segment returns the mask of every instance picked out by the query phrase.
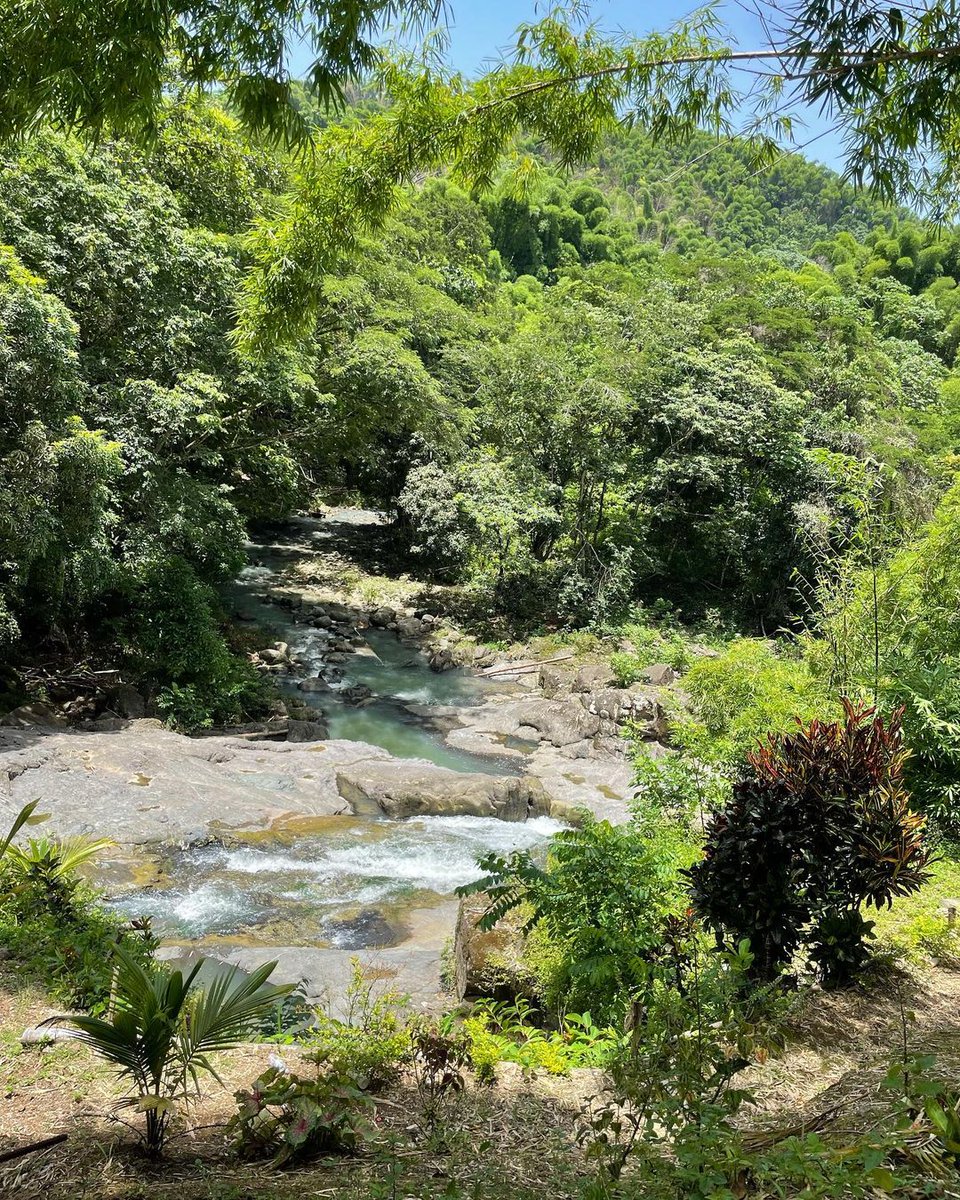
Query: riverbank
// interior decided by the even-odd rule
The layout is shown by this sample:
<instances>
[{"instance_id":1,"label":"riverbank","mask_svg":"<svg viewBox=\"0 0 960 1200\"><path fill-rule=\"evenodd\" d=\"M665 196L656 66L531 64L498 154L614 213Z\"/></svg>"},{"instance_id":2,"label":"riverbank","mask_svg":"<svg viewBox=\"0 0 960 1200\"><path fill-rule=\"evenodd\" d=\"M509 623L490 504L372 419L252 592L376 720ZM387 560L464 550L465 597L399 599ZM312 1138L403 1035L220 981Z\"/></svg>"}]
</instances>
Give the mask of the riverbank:
<instances>
[{"instance_id":1,"label":"riverbank","mask_svg":"<svg viewBox=\"0 0 960 1200\"><path fill-rule=\"evenodd\" d=\"M249 544L250 564L225 596L234 619L244 627L251 659L277 689L274 715L265 721L190 738L153 719L110 712L69 726L48 710L20 711L0 726L0 819L10 819L26 803L41 797L52 835L111 837L116 847L103 856L94 878L123 913L152 917L167 957L182 958L200 951L246 967L277 957L279 977L298 983L312 1000L331 997L349 978L349 955L360 951L426 1008L435 1005L456 920L455 888L475 877L474 862L485 852L535 847L584 810L617 822L628 816L634 773L623 734L628 724L656 755L667 730L659 686L641 682L622 689L604 659L571 653L532 671L511 669L527 648L484 646L460 631L446 614L443 591L376 572L377 548L389 531L376 514L347 509L323 518L303 517Z\"/></svg>"}]
</instances>

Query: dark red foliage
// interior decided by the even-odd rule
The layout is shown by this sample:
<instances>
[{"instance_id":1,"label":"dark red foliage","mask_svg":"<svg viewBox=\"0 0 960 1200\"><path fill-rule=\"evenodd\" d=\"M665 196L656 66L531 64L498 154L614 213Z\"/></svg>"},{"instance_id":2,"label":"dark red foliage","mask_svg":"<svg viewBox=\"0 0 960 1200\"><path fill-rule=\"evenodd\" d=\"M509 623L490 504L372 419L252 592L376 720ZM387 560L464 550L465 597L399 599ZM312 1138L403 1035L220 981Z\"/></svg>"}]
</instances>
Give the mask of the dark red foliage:
<instances>
[{"instance_id":1,"label":"dark red foliage","mask_svg":"<svg viewBox=\"0 0 960 1200\"><path fill-rule=\"evenodd\" d=\"M930 853L923 841L924 819L911 810L901 776L908 753L903 744L899 711L886 722L874 711L845 702L842 722L813 721L791 735L774 735L749 757L727 808L715 817L708 831L704 860L691 871L695 907L722 940L750 940L758 976L769 977L784 965L801 944L808 943L825 979L839 983L860 968L867 957L862 946L871 924L849 916L863 905L880 906L918 889L925 880Z\"/></svg>"}]
</instances>

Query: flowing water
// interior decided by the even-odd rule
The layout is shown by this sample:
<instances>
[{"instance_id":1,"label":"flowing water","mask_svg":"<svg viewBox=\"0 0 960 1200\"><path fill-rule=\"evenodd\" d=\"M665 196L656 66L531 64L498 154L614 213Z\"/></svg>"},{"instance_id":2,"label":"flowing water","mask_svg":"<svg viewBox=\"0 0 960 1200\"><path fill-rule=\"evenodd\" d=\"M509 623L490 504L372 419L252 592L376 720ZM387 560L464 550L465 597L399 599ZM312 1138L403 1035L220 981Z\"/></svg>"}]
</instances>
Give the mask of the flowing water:
<instances>
[{"instance_id":1,"label":"flowing water","mask_svg":"<svg viewBox=\"0 0 960 1200\"><path fill-rule=\"evenodd\" d=\"M128 915L151 915L155 932L168 941L286 946L383 947L403 943L418 918L451 898L456 888L479 877L477 858L492 849L502 853L541 846L562 826L545 817L518 824L477 817L426 816L398 822L345 817L300 820L295 839L251 837L246 844L197 847L166 855L161 885L128 892L111 903ZM302 667L298 676L275 676L280 689L322 711L331 737L363 742L383 748L399 758L416 758L459 771L517 775L516 759L472 754L447 746L429 714L477 705L504 688L463 669L433 673L424 654L385 630L365 629L364 644L337 664L344 676L324 692L305 694L298 686L302 678L316 676L325 665L329 638L323 631L292 619L282 607L264 601L264 591L282 582L284 567L327 536L323 522L302 520L291 530L296 541L250 546L252 564L242 571L229 596L234 610L285 640ZM347 703L340 693L359 684L371 690L372 699L360 708Z\"/></svg>"},{"instance_id":2,"label":"flowing water","mask_svg":"<svg viewBox=\"0 0 960 1200\"><path fill-rule=\"evenodd\" d=\"M523 823L500 822L494 818L433 816L397 821L368 822L336 818L339 828L321 837L305 836L288 845L206 846L177 853L165 864L169 885L132 892L113 902L116 908L129 915L150 913L156 932L166 939L239 939L246 943L331 946L346 948L397 944L407 935L407 914L413 909L431 909L457 888L479 877L476 858L491 849L503 853L542 846L561 826L550 818L539 818Z\"/></svg>"}]
</instances>

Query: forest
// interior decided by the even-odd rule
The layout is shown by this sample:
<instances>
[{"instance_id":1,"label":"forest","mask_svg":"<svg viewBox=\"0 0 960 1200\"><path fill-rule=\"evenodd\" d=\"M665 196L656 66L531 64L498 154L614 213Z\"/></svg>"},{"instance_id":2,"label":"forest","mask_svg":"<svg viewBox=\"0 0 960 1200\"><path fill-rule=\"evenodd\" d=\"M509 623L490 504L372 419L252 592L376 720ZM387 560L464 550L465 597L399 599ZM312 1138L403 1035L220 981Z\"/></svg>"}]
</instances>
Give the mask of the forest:
<instances>
[{"instance_id":1,"label":"forest","mask_svg":"<svg viewBox=\"0 0 960 1200\"><path fill-rule=\"evenodd\" d=\"M395 8L433 16L431 5L313 4L314 71L275 88L254 61L286 27L262 13L229 34L202 7L157 5L174 25L155 30L141 15L73 11L74 40L39 40L26 12L0 12L0 448L0 832L0 1189L27 1196L337 1197L610 1200L955 1196L960 1168L956 912L960 873L960 237L947 192L960 150L953 144L957 18L940 3L910 12L829 2L790 8L808 101L834 85L853 122L847 175L725 127L713 17L638 46L609 43L556 12L525 28L512 66L468 82L366 44ZM259 923L168 934L152 904L192 855L221 854L252 876L256 854L317 855L337 816L369 817L344 782L366 738L334 731L330 705L383 702L351 655L386 655L372 628L455 680L449 693L404 694L403 728L477 755L477 728L497 745L469 769L372 739L376 769L422 770L405 792L376 793L378 823L479 821L506 812L462 796L526 796L525 823L553 821L545 840L479 842L466 876L406 887L404 920L443 902L455 912L434 957L448 999L426 1003L276 909ZM328 1007L276 962L319 945L347 1001ZM488 705L552 704L553 724L480 725L464 711L493 679ZM133 836L121 782L149 789L165 759L175 799L138 797L171 831ZM854 75L808 39L829 18L844 45L875 36ZM269 630L242 611L236 586L276 567L259 596L290 620ZM336 807L301 796L314 750L336 762ZM261 765L238 769L229 797L206 771L236 758L242 739ZM922 144L937 157L915 186L897 164ZM384 929L396 915L379 899L350 914ZM291 539L334 522L334 551ZM409 939L344 943L347 949L423 949ZM275 957L238 969L235 951L263 944ZM432 771L467 771L440 803ZM256 821L250 813L245 772L265 794ZM181 800L207 809L195 828L176 812ZM243 3L223 6L224 23L250 17ZM591 91L621 72L626 91ZM557 740L560 720L588 732ZM68 63L49 87L48 57Z\"/></svg>"}]
</instances>

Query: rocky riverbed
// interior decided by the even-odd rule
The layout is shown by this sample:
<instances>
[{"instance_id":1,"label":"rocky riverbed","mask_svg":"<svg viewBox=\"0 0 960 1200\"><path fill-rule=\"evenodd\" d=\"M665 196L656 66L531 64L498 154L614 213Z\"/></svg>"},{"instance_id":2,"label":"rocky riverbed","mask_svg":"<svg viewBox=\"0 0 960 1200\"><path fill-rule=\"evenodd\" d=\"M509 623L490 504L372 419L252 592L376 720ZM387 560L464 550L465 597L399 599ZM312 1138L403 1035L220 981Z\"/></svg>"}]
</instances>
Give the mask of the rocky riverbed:
<instances>
[{"instance_id":1,"label":"rocky riverbed","mask_svg":"<svg viewBox=\"0 0 960 1200\"><path fill-rule=\"evenodd\" d=\"M344 532L380 528L372 513L338 514L325 520L304 518L250 548L251 563L229 596L237 619L265 632L254 661L277 682L282 698L271 720L205 737L185 737L137 714L136 697L118 698L116 710L69 727L43 706L18 710L0 724L0 817L10 817L27 801L40 799L54 833L110 836L118 847L101 868L100 882L125 910L152 912L170 957L202 951L246 966L276 956L279 975L304 981L311 996L338 991L358 950L426 1005L437 992L442 951L456 923L452 889L470 877L472 860L486 850L535 846L582 808L615 821L627 816L632 774L622 733L628 721L656 755L666 731L660 688L669 684L666 668L653 666L647 683L619 689L605 664L564 661L515 675L508 660L463 637L445 618L402 590L386 599L343 555ZM493 679L478 670L507 667Z\"/></svg>"}]
</instances>

